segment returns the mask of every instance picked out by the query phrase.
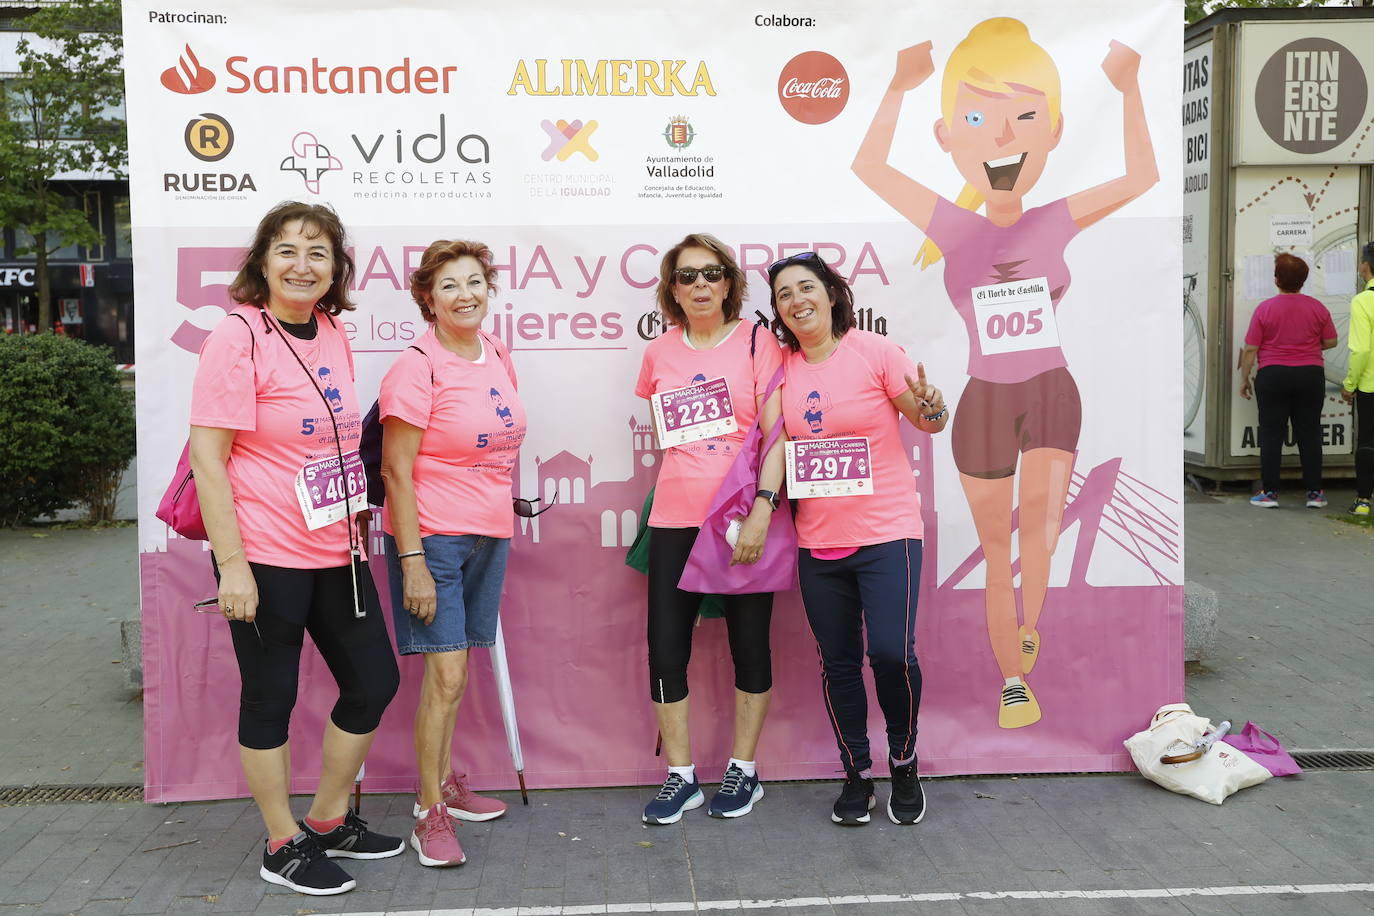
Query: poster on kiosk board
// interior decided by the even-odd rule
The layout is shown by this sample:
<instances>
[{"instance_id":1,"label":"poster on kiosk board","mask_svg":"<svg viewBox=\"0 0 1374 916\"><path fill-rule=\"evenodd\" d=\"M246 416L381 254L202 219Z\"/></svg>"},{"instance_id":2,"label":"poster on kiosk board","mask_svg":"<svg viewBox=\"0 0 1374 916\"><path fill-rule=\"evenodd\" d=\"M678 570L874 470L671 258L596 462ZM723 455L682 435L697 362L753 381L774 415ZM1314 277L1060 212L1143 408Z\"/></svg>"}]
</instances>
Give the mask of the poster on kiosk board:
<instances>
[{"instance_id":1,"label":"poster on kiosk board","mask_svg":"<svg viewBox=\"0 0 1374 916\"><path fill-rule=\"evenodd\" d=\"M777 258L814 250L853 284L856 327L896 341L947 395L954 421L936 437L905 427L904 446L926 528L916 642L922 677L918 747L923 774L1129 769L1121 741L1182 688L1182 504L1178 469L1181 335L1175 302L1180 250L1179 4L969 0L936 16L913 3L863 2L844 7L801 0L769 14L714 0L683 13L620 1L467 9L428 0L318 4L252 0L181 13L136 0L124 4L138 327L140 550L145 678L147 799L165 801L245 795L236 752L238 674L223 618L193 613L192 603L216 592L206 543L178 538L153 516L187 434L190 388L201 343L232 306L227 292L258 219L282 199L332 205L345 223L357 272L342 321L354 353L359 404L370 405L387 368L427 327L407 288L421 253L436 238L477 238L492 248L498 281L484 329L511 351L529 427L514 474L515 494L558 503L539 518L517 520L500 614L531 787L648 784L662 780L646 669L645 578L623 564L663 457L635 383L645 345L666 329L654 302L661 254L690 232L711 232L729 245L747 276L746 320L772 319L766 267ZM816 650L797 591L778 594L772 617L773 704L758 753L770 778L831 777L839 763L822 704ZM696 627L690 677L696 756L712 779L730 752L733 679L723 620L705 619ZM488 654L476 649L456 755L478 789L514 786ZM410 791L415 783L411 733L421 664L403 657L401 690L386 713L367 765L367 791ZM318 769L318 736L335 696L329 670L307 645L291 729L295 790L308 790ZM1038 716L1001 721L1001 693L1012 676L1034 686ZM782 390L811 414L845 394ZM1023 671L1022 643L1039 639L1031 673ZM880 711L870 703L871 734L881 735Z\"/></svg>"}]
</instances>

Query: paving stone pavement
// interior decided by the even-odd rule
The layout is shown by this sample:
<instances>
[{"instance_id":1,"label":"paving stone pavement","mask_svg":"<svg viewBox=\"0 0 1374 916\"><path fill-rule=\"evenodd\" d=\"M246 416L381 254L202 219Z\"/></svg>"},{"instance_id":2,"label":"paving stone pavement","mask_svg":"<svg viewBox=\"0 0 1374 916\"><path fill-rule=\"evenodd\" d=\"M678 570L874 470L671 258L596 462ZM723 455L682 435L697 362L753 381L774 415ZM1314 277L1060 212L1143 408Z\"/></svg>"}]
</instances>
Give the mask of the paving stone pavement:
<instances>
[{"instance_id":1,"label":"paving stone pavement","mask_svg":"<svg viewBox=\"0 0 1374 916\"><path fill-rule=\"evenodd\" d=\"M763 913L908 914L1327 914L1374 913L1374 772L1315 772L1244 791L1219 808L1164 792L1133 775L928 780L929 817L917 827L896 827L878 811L866 828L837 828L827 818L837 787L829 783L766 783L768 794L748 818L718 822L695 810L674 827L644 828L636 818L651 789L535 791L527 808L508 792L509 814L496 822L460 826L468 864L449 870L422 869L409 852L391 860L343 863L358 880L356 891L333 898L305 898L260 881L261 822L248 802L0 806L0 915L155 914L461 913L476 916L610 912L705 912L744 908ZM1329 510L1256 510L1233 491L1214 498L1192 495L1186 510L1187 578L1217 590L1223 610L1215 653L1186 682L1187 699L1205 716L1258 721L1293 748L1374 748L1374 695L1365 671L1374 639L1367 574L1374 534L1333 519L1350 496L1336 491ZM120 676L117 620L136 608L135 537L128 529L96 532L0 532L0 707L0 785L139 782L141 707ZM363 813L375 828L401 835L411 828L408 796L365 797Z\"/></svg>"}]
</instances>

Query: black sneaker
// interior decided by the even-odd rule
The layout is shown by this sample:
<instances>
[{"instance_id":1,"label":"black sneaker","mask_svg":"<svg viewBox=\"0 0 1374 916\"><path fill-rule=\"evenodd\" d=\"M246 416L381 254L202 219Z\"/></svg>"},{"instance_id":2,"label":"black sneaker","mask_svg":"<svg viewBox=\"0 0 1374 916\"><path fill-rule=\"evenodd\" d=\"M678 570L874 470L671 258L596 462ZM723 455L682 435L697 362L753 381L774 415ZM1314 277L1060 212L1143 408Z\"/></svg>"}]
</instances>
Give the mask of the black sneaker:
<instances>
[{"instance_id":1,"label":"black sneaker","mask_svg":"<svg viewBox=\"0 0 1374 916\"><path fill-rule=\"evenodd\" d=\"M887 809L889 818L895 825L912 825L920 823L924 816L926 805L924 793L917 772L916 760L904 765L893 765L891 769L891 793Z\"/></svg>"},{"instance_id":2,"label":"black sneaker","mask_svg":"<svg viewBox=\"0 0 1374 916\"><path fill-rule=\"evenodd\" d=\"M307 895L322 896L340 894L353 889L357 883L337 865L330 861L313 837L302 831L274 853L265 849L260 874L264 880Z\"/></svg>"},{"instance_id":3,"label":"black sneaker","mask_svg":"<svg viewBox=\"0 0 1374 916\"><path fill-rule=\"evenodd\" d=\"M388 836L368 830L366 822L350 807L345 816L344 823L325 833L316 832L304 819L298 822L302 830L314 840L329 858L376 859L391 857L400 854L405 848L405 842L402 838Z\"/></svg>"},{"instance_id":4,"label":"black sneaker","mask_svg":"<svg viewBox=\"0 0 1374 916\"><path fill-rule=\"evenodd\" d=\"M871 809L875 806L874 785L872 778L864 778L855 774L851 774L847 776L839 798L834 805L831 818L835 824L851 826L869 823Z\"/></svg>"}]
</instances>

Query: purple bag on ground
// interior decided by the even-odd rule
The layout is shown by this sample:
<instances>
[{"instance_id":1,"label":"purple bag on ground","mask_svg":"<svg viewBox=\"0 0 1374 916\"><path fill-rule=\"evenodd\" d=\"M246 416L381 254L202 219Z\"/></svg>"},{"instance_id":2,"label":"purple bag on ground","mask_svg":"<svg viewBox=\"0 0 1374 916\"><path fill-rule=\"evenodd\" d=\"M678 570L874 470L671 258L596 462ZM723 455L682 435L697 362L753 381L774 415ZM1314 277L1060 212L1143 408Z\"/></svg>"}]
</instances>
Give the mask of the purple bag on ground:
<instances>
[{"instance_id":1,"label":"purple bag on ground","mask_svg":"<svg viewBox=\"0 0 1374 916\"><path fill-rule=\"evenodd\" d=\"M759 467L763 458L782 433L783 420L780 415L765 443L761 432L761 416L756 419L739 452L718 489L696 539L678 584L681 590L703 594L733 595L785 591L795 588L797 580L797 536L790 506L784 503L773 513L761 558L754 564L729 565L734 552L725 536L730 520L747 517L756 498ZM784 370L780 366L761 400L765 403L782 381Z\"/></svg>"},{"instance_id":2,"label":"purple bag on ground","mask_svg":"<svg viewBox=\"0 0 1374 916\"><path fill-rule=\"evenodd\" d=\"M1252 722L1247 722L1239 734L1233 733L1223 736L1222 741L1243 752L1252 760L1269 770L1273 776L1288 776L1302 773L1302 769L1285 750L1275 737L1260 728Z\"/></svg>"}]
</instances>

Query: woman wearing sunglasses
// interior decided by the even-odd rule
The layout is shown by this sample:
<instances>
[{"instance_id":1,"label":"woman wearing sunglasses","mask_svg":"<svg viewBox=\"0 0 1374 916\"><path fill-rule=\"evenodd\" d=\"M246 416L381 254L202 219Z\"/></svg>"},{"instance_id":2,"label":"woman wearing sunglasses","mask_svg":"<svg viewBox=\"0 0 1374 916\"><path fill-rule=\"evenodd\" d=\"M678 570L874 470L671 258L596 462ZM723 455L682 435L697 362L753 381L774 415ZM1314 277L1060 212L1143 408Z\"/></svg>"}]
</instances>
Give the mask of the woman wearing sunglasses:
<instances>
[{"instance_id":1,"label":"woman wearing sunglasses","mask_svg":"<svg viewBox=\"0 0 1374 916\"><path fill-rule=\"evenodd\" d=\"M468 649L495 644L499 606L513 524L511 472L527 429L510 355L498 341L481 331L495 277L490 249L480 242L439 240L428 247L411 279L411 293L430 329L413 346L402 351L382 382L378 406L383 425L382 471L387 496L383 519L397 647L402 655L423 654L425 668L413 733L420 782L411 844L424 866L452 866L466 861L452 820L485 821L503 815L505 803L473 794L451 762L456 716L468 681Z\"/></svg>"},{"instance_id":2,"label":"woman wearing sunglasses","mask_svg":"<svg viewBox=\"0 0 1374 916\"><path fill-rule=\"evenodd\" d=\"M645 824L672 824L705 801L696 776L689 739L687 672L694 624L702 595L678 589L686 561L716 493L757 415L768 429L778 420L778 393L762 403L762 395L780 365L780 352L774 335L739 320L747 284L731 251L711 234L689 234L663 256L656 299L669 330L646 346L635 395L651 400L656 431L665 450L649 519L648 639L650 691L669 767L667 779L642 813ZM733 751L708 813L718 817L743 817L763 795L754 754L771 698L772 675L769 635L773 595L761 593L726 596L724 602L736 687ZM756 563L761 556L782 478L781 443L763 458L757 499L739 531L731 563Z\"/></svg>"},{"instance_id":3,"label":"woman wearing sunglasses","mask_svg":"<svg viewBox=\"0 0 1374 916\"><path fill-rule=\"evenodd\" d=\"M848 826L867 823L875 803L867 725L867 697L862 675L865 636L878 699L886 722L892 784L887 813L894 824L916 824L925 816L925 798L918 779L915 745L922 679L913 643L922 556L921 505L901 437L902 417L923 432L936 433L944 429L949 415L941 392L926 381L923 366L913 364L899 346L882 336L856 328L852 292L848 283L813 251L775 262L768 270L775 329L783 337L785 374L782 411L789 438L788 494L798 499L799 582L808 619L819 646L825 706L847 778L832 812L832 822Z\"/></svg>"}]
</instances>

